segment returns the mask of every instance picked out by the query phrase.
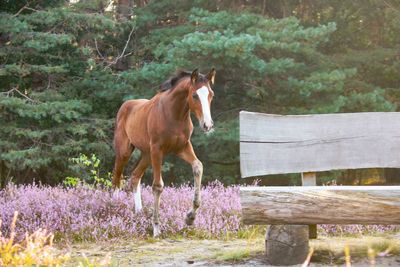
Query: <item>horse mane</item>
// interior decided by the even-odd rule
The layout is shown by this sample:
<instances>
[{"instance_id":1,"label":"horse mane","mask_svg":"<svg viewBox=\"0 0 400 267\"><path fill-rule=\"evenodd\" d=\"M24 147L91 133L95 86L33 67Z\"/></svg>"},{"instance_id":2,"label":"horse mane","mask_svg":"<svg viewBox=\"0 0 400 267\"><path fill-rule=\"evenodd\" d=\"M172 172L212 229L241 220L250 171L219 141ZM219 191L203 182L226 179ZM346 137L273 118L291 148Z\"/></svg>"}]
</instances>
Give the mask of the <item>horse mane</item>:
<instances>
[{"instance_id":1,"label":"horse mane","mask_svg":"<svg viewBox=\"0 0 400 267\"><path fill-rule=\"evenodd\" d=\"M191 72L180 70L175 75L171 77L160 85L160 91L163 92L173 88L177 85L180 80L186 77L190 77L191 76Z\"/></svg>"}]
</instances>

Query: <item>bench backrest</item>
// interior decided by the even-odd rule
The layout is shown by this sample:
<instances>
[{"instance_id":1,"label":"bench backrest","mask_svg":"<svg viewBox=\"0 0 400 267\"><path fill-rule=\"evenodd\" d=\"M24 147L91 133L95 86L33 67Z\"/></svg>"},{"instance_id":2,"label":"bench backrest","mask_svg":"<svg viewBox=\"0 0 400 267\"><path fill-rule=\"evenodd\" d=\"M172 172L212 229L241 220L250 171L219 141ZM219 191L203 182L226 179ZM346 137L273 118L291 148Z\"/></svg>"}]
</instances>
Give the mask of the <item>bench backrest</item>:
<instances>
[{"instance_id":1,"label":"bench backrest","mask_svg":"<svg viewBox=\"0 0 400 267\"><path fill-rule=\"evenodd\" d=\"M240 159L242 177L247 177L271 174L298 173L324 171L342 169L375 168L400 167L400 113L390 112L353 113L307 115L294 115L284 116L241 111L240 116Z\"/></svg>"}]
</instances>

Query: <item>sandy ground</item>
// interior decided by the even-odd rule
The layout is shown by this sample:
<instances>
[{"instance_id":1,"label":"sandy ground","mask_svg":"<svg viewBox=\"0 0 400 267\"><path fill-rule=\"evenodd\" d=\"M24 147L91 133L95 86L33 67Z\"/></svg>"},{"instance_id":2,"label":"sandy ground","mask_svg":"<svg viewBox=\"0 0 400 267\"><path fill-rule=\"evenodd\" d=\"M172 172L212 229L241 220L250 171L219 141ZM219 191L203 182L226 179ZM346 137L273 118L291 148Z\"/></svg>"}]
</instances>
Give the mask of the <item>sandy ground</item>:
<instances>
[{"instance_id":1,"label":"sandy ground","mask_svg":"<svg viewBox=\"0 0 400 267\"><path fill-rule=\"evenodd\" d=\"M112 266L269 266L265 259L264 252L264 240L260 237L252 239L238 239L226 241L216 240L163 239L159 240L139 240L74 244L63 249L70 250L72 261L66 266L77 266L78 261L84 259L95 262L99 262L110 256ZM345 260L342 249L348 244L351 250L352 266L371 266L371 261L367 255L368 247L376 249L375 266L400 266L400 256L395 256L392 252L398 253L400 246L400 240L397 236L393 237L324 238L313 240L310 245L316 249L310 265L314 267L327 266L345 266ZM382 250L389 245L393 252Z\"/></svg>"}]
</instances>

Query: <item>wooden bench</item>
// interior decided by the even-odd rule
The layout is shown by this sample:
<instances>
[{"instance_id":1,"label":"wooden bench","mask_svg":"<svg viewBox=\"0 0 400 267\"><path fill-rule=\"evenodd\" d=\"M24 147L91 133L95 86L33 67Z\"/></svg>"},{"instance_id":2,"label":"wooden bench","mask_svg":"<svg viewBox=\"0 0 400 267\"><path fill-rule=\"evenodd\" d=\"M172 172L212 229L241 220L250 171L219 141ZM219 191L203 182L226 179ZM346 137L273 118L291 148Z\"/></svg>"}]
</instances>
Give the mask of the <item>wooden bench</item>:
<instances>
[{"instance_id":1,"label":"wooden bench","mask_svg":"<svg viewBox=\"0 0 400 267\"><path fill-rule=\"evenodd\" d=\"M304 261L308 253L308 236L316 237L316 224L400 224L400 186L316 186L316 172L343 169L374 168L400 168L400 113L390 112L331 114L284 116L241 111L240 116L240 157L242 177L249 177L273 174L302 173L302 187L241 187L240 192L244 224L270 224L266 239L266 250L268 259L271 264L280 265L298 264Z\"/></svg>"}]
</instances>

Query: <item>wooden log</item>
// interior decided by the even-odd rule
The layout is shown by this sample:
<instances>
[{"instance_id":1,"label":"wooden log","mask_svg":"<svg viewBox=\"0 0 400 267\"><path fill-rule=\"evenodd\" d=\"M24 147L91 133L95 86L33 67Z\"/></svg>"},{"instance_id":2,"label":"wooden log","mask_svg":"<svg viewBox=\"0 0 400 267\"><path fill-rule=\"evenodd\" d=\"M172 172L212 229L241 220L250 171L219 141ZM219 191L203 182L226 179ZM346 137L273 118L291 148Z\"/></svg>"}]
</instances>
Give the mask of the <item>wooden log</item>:
<instances>
[{"instance_id":1,"label":"wooden log","mask_svg":"<svg viewBox=\"0 0 400 267\"><path fill-rule=\"evenodd\" d=\"M308 254L309 245L308 232L308 227L305 225L271 225L267 231L265 248L266 246L266 253L268 261L271 265L286 265L284 266L290 265L299 264L304 262Z\"/></svg>"},{"instance_id":2,"label":"wooden log","mask_svg":"<svg viewBox=\"0 0 400 267\"><path fill-rule=\"evenodd\" d=\"M316 225L270 225L267 230L265 244L268 262L273 265L290 265L303 263L308 254L309 243L309 239L313 238L317 238ZM306 173L302 173L302 186L316 186L316 172L308 172Z\"/></svg>"},{"instance_id":3,"label":"wooden log","mask_svg":"<svg viewBox=\"0 0 400 267\"><path fill-rule=\"evenodd\" d=\"M241 111L240 116L240 160L242 178L246 177L273 174L312 172L340 169L377 168L400 167L400 159L398 155L400 150L400 112L329 114L285 116L247 112Z\"/></svg>"},{"instance_id":4,"label":"wooden log","mask_svg":"<svg viewBox=\"0 0 400 267\"><path fill-rule=\"evenodd\" d=\"M400 224L400 186L328 186L324 187L312 186L306 186L304 187L240 187L240 194L243 217L243 223L248 224L348 224Z\"/></svg>"}]
</instances>

